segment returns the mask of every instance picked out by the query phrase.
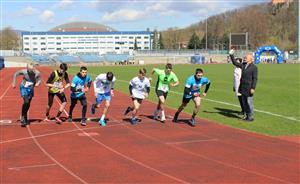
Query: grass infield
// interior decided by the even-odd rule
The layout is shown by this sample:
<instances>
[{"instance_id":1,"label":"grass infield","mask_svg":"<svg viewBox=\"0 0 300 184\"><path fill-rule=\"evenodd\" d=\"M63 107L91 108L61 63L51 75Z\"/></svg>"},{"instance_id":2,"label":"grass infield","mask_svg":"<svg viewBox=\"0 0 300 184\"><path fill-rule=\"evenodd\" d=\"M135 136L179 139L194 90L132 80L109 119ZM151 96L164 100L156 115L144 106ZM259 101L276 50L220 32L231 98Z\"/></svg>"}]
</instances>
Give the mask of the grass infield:
<instances>
[{"instance_id":1,"label":"grass infield","mask_svg":"<svg viewBox=\"0 0 300 184\"><path fill-rule=\"evenodd\" d=\"M211 81L211 85L206 97L204 97L201 103L201 109L198 115L199 117L212 120L218 123L258 133L272 136L293 135L300 135L300 114L299 110L300 96L299 64L258 64L258 81L254 98L255 113L254 118L254 122L246 123L240 119L241 115L237 114L240 110L238 100L233 91L233 64L190 65L179 65L174 65L173 70L179 79L180 85L171 89L168 96L166 106L177 109L181 102L183 91L187 77L194 74L196 68L202 68L206 77ZM117 79L116 84L116 89L129 94L128 87L129 82L133 77L137 76L138 69L143 67L147 69L147 75L151 77L151 70L155 67L163 69L165 65L145 65L143 66L108 66L88 67L88 72L93 81L98 74L112 71L115 75ZM156 103L157 99L154 89L156 83L157 77L153 76L152 78L150 95L148 99ZM191 114L194 105L191 101L184 112ZM74 74L79 71L79 67L69 67L69 74ZM128 105L124 103L124 109Z\"/></svg>"}]
</instances>

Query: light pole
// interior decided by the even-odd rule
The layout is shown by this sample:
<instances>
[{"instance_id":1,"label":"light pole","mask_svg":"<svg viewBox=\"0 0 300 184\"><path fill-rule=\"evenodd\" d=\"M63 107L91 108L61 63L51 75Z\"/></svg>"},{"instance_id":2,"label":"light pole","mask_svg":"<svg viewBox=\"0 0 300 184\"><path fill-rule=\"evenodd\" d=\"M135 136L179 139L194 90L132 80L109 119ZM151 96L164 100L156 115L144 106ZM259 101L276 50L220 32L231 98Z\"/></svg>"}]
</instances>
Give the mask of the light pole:
<instances>
[{"instance_id":1,"label":"light pole","mask_svg":"<svg viewBox=\"0 0 300 184\"><path fill-rule=\"evenodd\" d=\"M207 36L208 38L207 34L208 30L207 32L207 18L206 21L206 48L205 46L207 52L207 42L208 44Z\"/></svg>"}]
</instances>

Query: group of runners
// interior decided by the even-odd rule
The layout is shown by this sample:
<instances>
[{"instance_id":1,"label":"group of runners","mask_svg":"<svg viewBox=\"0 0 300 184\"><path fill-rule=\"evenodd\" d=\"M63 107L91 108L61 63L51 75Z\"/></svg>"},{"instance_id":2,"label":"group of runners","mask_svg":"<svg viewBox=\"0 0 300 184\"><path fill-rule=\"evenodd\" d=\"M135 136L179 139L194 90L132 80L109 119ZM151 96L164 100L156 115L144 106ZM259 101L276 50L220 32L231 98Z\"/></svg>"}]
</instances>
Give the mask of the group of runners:
<instances>
[{"instance_id":1,"label":"group of runners","mask_svg":"<svg viewBox=\"0 0 300 184\"><path fill-rule=\"evenodd\" d=\"M73 110L79 100L82 106L81 125L86 126L87 101L86 94L90 89L92 84L91 78L88 74L88 69L84 66L81 67L79 71L73 78L71 83L67 72L68 67L66 63L62 63L58 70L54 70L50 75L46 83L48 90L48 104L46 108L46 121L50 121L54 120L61 125L62 121L60 117L65 108L67 101L64 91L70 87L71 95L70 94L71 104L69 109L67 121L73 122ZM210 86L210 81L202 75L204 73L202 69L196 69L195 73L188 78L185 85L182 102L177 111L173 117L173 122L177 122L179 114L192 99L195 105L190 122L189 123L194 127L196 123L195 118L200 108L201 99L200 92L201 87L205 85L205 89L202 95L205 96ZM153 113L153 119L163 122L167 121L164 106L170 87L174 87L179 85L179 81L176 75L172 70L172 64L168 63L164 69L153 68L152 74L157 76L155 91L158 98L158 103ZM22 111L20 120L22 128L30 124L27 116L31 101L34 95L34 87L40 85L41 81L40 73L33 64L28 64L27 68L16 72L13 79L13 86L15 89L16 77L23 74L23 79L20 85L20 92L23 99ZM95 102L91 107L91 113L94 115L104 99L105 103L99 122L100 126L106 126L106 117L110 104L111 99L114 95L114 90L116 78L112 72L106 72L98 75L93 82L95 96L96 98ZM133 102L132 106L128 106L125 111L124 115L131 113L130 123L134 125L139 122L138 113L143 100L149 96L151 78L146 76L148 71L144 68L138 70L138 75L130 80L129 87L130 96ZM50 112L53 102L55 96L57 96L61 103L55 118L50 118Z\"/></svg>"}]
</instances>

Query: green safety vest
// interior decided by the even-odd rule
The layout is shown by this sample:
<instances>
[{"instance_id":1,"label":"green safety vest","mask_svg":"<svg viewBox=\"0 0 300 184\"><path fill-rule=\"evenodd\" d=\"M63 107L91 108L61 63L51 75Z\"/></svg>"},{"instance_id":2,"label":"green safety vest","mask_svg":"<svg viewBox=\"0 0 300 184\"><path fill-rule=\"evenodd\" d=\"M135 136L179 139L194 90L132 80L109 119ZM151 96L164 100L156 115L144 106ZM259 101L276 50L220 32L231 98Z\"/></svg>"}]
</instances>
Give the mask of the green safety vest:
<instances>
[{"instance_id":1,"label":"green safety vest","mask_svg":"<svg viewBox=\"0 0 300 184\"><path fill-rule=\"evenodd\" d=\"M55 75L55 76L52 82L51 83L55 85L54 87L50 87L49 90L50 93L58 93L60 89L60 86L63 86L63 82L62 84L64 78L64 74L61 76L60 77L57 70L54 71Z\"/></svg>"}]
</instances>

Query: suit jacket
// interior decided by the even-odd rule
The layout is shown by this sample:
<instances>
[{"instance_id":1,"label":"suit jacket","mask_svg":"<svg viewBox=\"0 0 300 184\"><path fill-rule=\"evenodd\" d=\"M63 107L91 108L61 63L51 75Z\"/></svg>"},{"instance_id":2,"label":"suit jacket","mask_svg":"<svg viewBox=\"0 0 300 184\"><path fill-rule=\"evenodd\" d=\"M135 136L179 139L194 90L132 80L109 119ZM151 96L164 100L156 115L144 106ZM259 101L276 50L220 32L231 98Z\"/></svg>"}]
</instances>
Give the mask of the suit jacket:
<instances>
[{"instance_id":1,"label":"suit jacket","mask_svg":"<svg viewBox=\"0 0 300 184\"><path fill-rule=\"evenodd\" d=\"M239 91L242 95L247 96L252 96L252 94L250 92L251 89L255 89L256 87L258 76L258 71L256 65L252 63L247 66L247 69L246 67L247 63L240 63L236 61L233 55L230 55L233 65L234 65L242 69L241 83L240 84Z\"/></svg>"}]
</instances>

